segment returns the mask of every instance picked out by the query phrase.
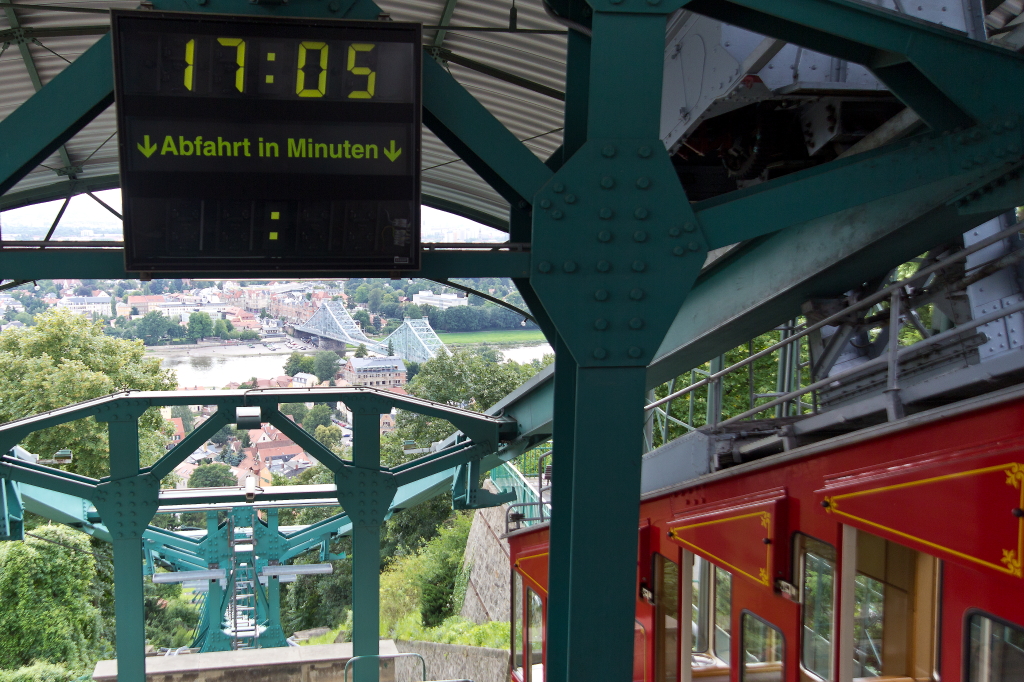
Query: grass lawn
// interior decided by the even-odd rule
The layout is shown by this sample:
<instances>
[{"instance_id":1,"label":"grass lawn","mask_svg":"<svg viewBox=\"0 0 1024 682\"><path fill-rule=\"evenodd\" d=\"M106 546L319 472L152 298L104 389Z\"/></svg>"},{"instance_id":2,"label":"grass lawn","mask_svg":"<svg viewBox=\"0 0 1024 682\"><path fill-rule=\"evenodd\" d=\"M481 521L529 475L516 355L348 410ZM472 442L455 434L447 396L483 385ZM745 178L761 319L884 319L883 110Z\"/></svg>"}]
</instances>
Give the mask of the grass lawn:
<instances>
[{"instance_id":1,"label":"grass lawn","mask_svg":"<svg viewBox=\"0 0 1024 682\"><path fill-rule=\"evenodd\" d=\"M486 343L491 344L509 344L542 343L547 340L539 329L530 330L502 330L456 333L449 333L439 332L438 337L447 345L472 344Z\"/></svg>"}]
</instances>

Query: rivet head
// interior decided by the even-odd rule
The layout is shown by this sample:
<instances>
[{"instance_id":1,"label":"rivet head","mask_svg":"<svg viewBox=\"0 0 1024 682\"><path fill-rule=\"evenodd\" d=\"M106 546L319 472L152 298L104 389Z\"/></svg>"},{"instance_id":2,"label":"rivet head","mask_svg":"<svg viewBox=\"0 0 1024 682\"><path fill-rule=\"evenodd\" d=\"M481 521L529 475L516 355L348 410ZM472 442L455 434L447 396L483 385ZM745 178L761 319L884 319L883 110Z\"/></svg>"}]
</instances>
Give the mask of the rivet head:
<instances>
[{"instance_id":1,"label":"rivet head","mask_svg":"<svg viewBox=\"0 0 1024 682\"><path fill-rule=\"evenodd\" d=\"M637 188L643 189L647 189L650 185L650 179L646 177L641 177L636 180L636 184Z\"/></svg>"},{"instance_id":2,"label":"rivet head","mask_svg":"<svg viewBox=\"0 0 1024 682\"><path fill-rule=\"evenodd\" d=\"M597 263L596 267L598 271L603 272L607 272L611 270L611 263L606 260L602 260Z\"/></svg>"},{"instance_id":3,"label":"rivet head","mask_svg":"<svg viewBox=\"0 0 1024 682\"><path fill-rule=\"evenodd\" d=\"M556 209L551 212L551 218L555 220L560 220L563 216L564 215L562 211L557 209Z\"/></svg>"},{"instance_id":4,"label":"rivet head","mask_svg":"<svg viewBox=\"0 0 1024 682\"><path fill-rule=\"evenodd\" d=\"M600 242L606 243L611 241L613 234L607 230L603 230L598 233L597 237Z\"/></svg>"},{"instance_id":5,"label":"rivet head","mask_svg":"<svg viewBox=\"0 0 1024 682\"><path fill-rule=\"evenodd\" d=\"M593 357L600 360L607 357L607 351L603 348L595 348L593 351ZM613 3L616 0L612 0Z\"/></svg>"},{"instance_id":6,"label":"rivet head","mask_svg":"<svg viewBox=\"0 0 1024 682\"><path fill-rule=\"evenodd\" d=\"M608 290L600 289L594 292L594 296L595 300L600 301L604 301L608 300L609 296Z\"/></svg>"},{"instance_id":7,"label":"rivet head","mask_svg":"<svg viewBox=\"0 0 1024 682\"><path fill-rule=\"evenodd\" d=\"M642 158L646 158L650 157L651 153L651 149L646 146L641 146L637 151L638 156Z\"/></svg>"},{"instance_id":8,"label":"rivet head","mask_svg":"<svg viewBox=\"0 0 1024 682\"><path fill-rule=\"evenodd\" d=\"M577 197L573 194L570 193L565 195L564 199L566 203L571 204L575 203L577 199Z\"/></svg>"},{"instance_id":9,"label":"rivet head","mask_svg":"<svg viewBox=\"0 0 1024 682\"><path fill-rule=\"evenodd\" d=\"M692 223L688 222L683 224L683 231L688 232L693 232L696 226Z\"/></svg>"},{"instance_id":10,"label":"rivet head","mask_svg":"<svg viewBox=\"0 0 1024 682\"><path fill-rule=\"evenodd\" d=\"M600 186L605 189L610 189L614 187L615 183L614 179L610 176L603 176L600 181Z\"/></svg>"},{"instance_id":11,"label":"rivet head","mask_svg":"<svg viewBox=\"0 0 1024 682\"><path fill-rule=\"evenodd\" d=\"M559 182L557 182L552 186L552 190L556 193L560 193L563 192L565 188L563 184Z\"/></svg>"},{"instance_id":12,"label":"rivet head","mask_svg":"<svg viewBox=\"0 0 1024 682\"><path fill-rule=\"evenodd\" d=\"M552 204L550 200L548 199L541 199L540 204L541 208L546 209L550 208Z\"/></svg>"},{"instance_id":13,"label":"rivet head","mask_svg":"<svg viewBox=\"0 0 1024 682\"><path fill-rule=\"evenodd\" d=\"M629 295L630 299L637 301L641 300L644 296L644 291L639 288L635 288L630 291Z\"/></svg>"},{"instance_id":14,"label":"rivet head","mask_svg":"<svg viewBox=\"0 0 1024 682\"><path fill-rule=\"evenodd\" d=\"M688 245L689 250L692 251L697 251L700 249L700 245L696 242L690 242Z\"/></svg>"},{"instance_id":15,"label":"rivet head","mask_svg":"<svg viewBox=\"0 0 1024 682\"><path fill-rule=\"evenodd\" d=\"M634 358L639 358L643 353L642 348L635 346L633 346L628 349L628 353L629 357Z\"/></svg>"},{"instance_id":16,"label":"rivet head","mask_svg":"<svg viewBox=\"0 0 1024 682\"><path fill-rule=\"evenodd\" d=\"M604 220L612 219L614 213L612 209L607 207L600 209L599 213L599 217Z\"/></svg>"},{"instance_id":17,"label":"rivet head","mask_svg":"<svg viewBox=\"0 0 1024 682\"><path fill-rule=\"evenodd\" d=\"M547 261L541 261L538 265L538 270L543 273L547 273L551 272L552 268L552 264Z\"/></svg>"},{"instance_id":18,"label":"rivet head","mask_svg":"<svg viewBox=\"0 0 1024 682\"><path fill-rule=\"evenodd\" d=\"M598 318L594 323L594 329L601 331L606 330L608 326L608 321L603 318Z\"/></svg>"},{"instance_id":19,"label":"rivet head","mask_svg":"<svg viewBox=\"0 0 1024 682\"><path fill-rule=\"evenodd\" d=\"M672 253L676 256L684 256L687 251L683 246L677 246L672 249Z\"/></svg>"},{"instance_id":20,"label":"rivet head","mask_svg":"<svg viewBox=\"0 0 1024 682\"><path fill-rule=\"evenodd\" d=\"M611 158L615 156L616 152L616 148L612 145L607 145L602 148L602 155L607 158Z\"/></svg>"},{"instance_id":21,"label":"rivet head","mask_svg":"<svg viewBox=\"0 0 1024 682\"><path fill-rule=\"evenodd\" d=\"M639 242L643 242L647 240L648 235L646 231L638 230L633 233L633 237L634 241Z\"/></svg>"},{"instance_id":22,"label":"rivet head","mask_svg":"<svg viewBox=\"0 0 1024 682\"><path fill-rule=\"evenodd\" d=\"M668 235L672 237L676 237L680 236L681 232L681 231L679 227L673 227L668 230Z\"/></svg>"},{"instance_id":23,"label":"rivet head","mask_svg":"<svg viewBox=\"0 0 1024 682\"><path fill-rule=\"evenodd\" d=\"M634 210L634 217L639 220L643 220L647 218L649 214L647 208L639 207Z\"/></svg>"},{"instance_id":24,"label":"rivet head","mask_svg":"<svg viewBox=\"0 0 1024 682\"><path fill-rule=\"evenodd\" d=\"M568 273L576 272L577 268L577 263L573 261L566 261L563 265L563 270Z\"/></svg>"},{"instance_id":25,"label":"rivet head","mask_svg":"<svg viewBox=\"0 0 1024 682\"><path fill-rule=\"evenodd\" d=\"M646 265L643 261L639 260L635 260L632 264L632 270L636 272L642 272L646 269Z\"/></svg>"},{"instance_id":26,"label":"rivet head","mask_svg":"<svg viewBox=\"0 0 1024 682\"><path fill-rule=\"evenodd\" d=\"M629 325L631 329L638 330L644 327L644 323L643 319L636 317L638 318L633 318L629 321Z\"/></svg>"}]
</instances>

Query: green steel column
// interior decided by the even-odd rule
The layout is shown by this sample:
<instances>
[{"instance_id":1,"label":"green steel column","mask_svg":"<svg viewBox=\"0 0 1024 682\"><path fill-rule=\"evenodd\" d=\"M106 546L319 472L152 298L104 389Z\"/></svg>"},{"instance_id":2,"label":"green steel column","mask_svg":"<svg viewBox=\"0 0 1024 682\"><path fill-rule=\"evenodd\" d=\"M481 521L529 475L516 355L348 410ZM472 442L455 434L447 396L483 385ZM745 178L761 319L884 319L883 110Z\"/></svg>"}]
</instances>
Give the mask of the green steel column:
<instances>
[{"instance_id":1,"label":"green steel column","mask_svg":"<svg viewBox=\"0 0 1024 682\"><path fill-rule=\"evenodd\" d=\"M645 368L636 367L613 368L580 368L577 377L575 437L574 446L578 456L572 471L572 535L568 540L570 565L568 593L567 675L549 679L626 681L631 679L636 597L636 564L643 421L642 407L645 394ZM553 548L552 563L557 557Z\"/></svg>"},{"instance_id":2,"label":"green steel column","mask_svg":"<svg viewBox=\"0 0 1024 682\"><path fill-rule=\"evenodd\" d=\"M142 410L127 408L122 413L103 416L108 422L110 461L110 480L98 484L95 502L113 538L116 647L119 682L145 682L145 643L142 534L157 509L158 480L139 475L138 417Z\"/></svg>"},{"instance_id":3,"label":"green steel column","mask_svg":"<svg viewBox=\"0 0 1024 682\"><path fill-rule=\"evenodd\" d=\"M722 378L708 383L708 393L706 411L706 424L710 426L716 426L721 421L722 411L722 403L723 383ZM724 368L724 356L717 356L710 361L710 373L714 374L720 371Z\"/></svg>"},{"instance_id":4,"label":"green steel column","mask_svg":"<svg viewBox=\"0 0 1024 682\"><path fill-rule=\"evenodd\" d=\"M380 523L355 523L357 517L353 514L353 578L353 655L358 656L379 655ZM380 468L380 414L375 410L356 407L353 411L353 462L357 468L374 471ZM377 682L379 675L379 663L375 660L368 663L355 663L355 682Z\"/></svg>"},{"instance_id":5,"label":"green steel column","mask_svg":"<svg viewBox=\"0 0 1024 682\"><path fill-rule=\"evenodd\" d=\"M547 681L555 682L627 681L631 679L636 595L636 550L643 437L646 369L707 256L706 240L658 135L666 15L675 3L616 3L595 0L587 92L586 139L535 197L530 281L562 340L557 346L555 440L559 455L553 491L548 615ZM567 80L567 108L580 85ZM576 382L571 405L563 388ZM567 428L575 435L568 443L563 436Z\"/></svg>"},{"instance_id":6,"label":"green steel column","mask_svg":"<svg viewBox=\"0 0 1024 682\"><path fill-rule=\"evenodd\" d=\"M551 505L550 547L568 547L572 536L573 504L573 473L575 429L575 401L578 366L561 336L555 339L554 347L557 359L554 379L553 450L557 448L559 455L558 460L553 466ZM550 551L549 560L549 599L547 616L549 623L563 623L568 621L570 576L572 572L571 555L567 552ZM547 634L547 671L549 680L562 680L567 678L568 632L563 628L549 628Z\"/></svg>"}]
</instances>

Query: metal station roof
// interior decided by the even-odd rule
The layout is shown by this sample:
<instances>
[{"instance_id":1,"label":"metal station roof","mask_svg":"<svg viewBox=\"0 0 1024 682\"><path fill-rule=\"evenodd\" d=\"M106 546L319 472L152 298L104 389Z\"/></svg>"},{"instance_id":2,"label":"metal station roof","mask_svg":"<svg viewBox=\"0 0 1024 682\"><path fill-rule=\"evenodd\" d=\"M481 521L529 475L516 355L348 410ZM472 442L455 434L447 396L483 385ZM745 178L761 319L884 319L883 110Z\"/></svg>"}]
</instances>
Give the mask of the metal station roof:
<instances>
[{"instance_id":1,"label":"metal station roof","mask_svg":"<svg viewBox=\"0 0 1024 682\"><path fill-rule=\"evenodd\" d=\"M565 35L555 34L461 31L459 27L508 27L512 0L378 0L377 4L396 21L416 21L428 26L452 26L447 30L424 30L424 45L450 51L446 66L452 75L499 120L543 160L560 147L563 106L559 96L564 90ZM139 6L135 0L0 0L0 119L6 117L108 31L108 9L131 9ZM66 197L70 194L119 187L115 109L111 106L0 198L0 210ZM508 203L424 126L422 191L424 204L456 212L495 226L507 221ZM528 0L517 3L518 29L565 30L546 16L540 0ZM532 82L525 85L512 83L516 78Z\"/></svg>"}]
</instances>

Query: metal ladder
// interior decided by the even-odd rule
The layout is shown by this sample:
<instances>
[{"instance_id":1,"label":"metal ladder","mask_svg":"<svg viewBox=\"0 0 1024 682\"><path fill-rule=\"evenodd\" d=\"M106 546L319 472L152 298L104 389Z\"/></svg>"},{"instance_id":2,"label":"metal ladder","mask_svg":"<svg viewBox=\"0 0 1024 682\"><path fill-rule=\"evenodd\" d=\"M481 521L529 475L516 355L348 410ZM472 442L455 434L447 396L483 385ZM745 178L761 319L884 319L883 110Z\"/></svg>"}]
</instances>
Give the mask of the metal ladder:
<instances>
[{"instance_id":1,"label":"metal ladder","mask_svg":"<svg viewBox=\"0 0 1024 682\"><path fill-rule=\"evenodd\" d=\"M228 534L231 551L231 593L229 605L225 613L227 622L226 633L233 639L232 648L236 650L260 648L259 638L260 630L257 615L257 576L251 558L245 564L239 559L238 544L250 544L246 542L239 542L235 535L233 519L228 518ZM252 557L254 553L247 550L247 554Z\"/></svg>"}]
</instances>

